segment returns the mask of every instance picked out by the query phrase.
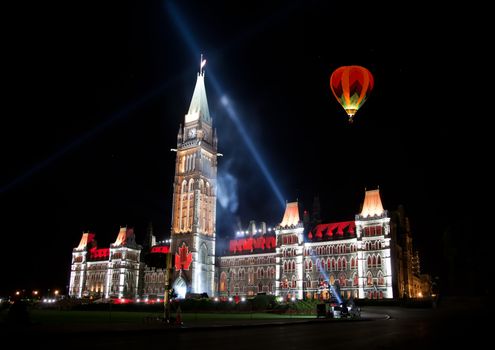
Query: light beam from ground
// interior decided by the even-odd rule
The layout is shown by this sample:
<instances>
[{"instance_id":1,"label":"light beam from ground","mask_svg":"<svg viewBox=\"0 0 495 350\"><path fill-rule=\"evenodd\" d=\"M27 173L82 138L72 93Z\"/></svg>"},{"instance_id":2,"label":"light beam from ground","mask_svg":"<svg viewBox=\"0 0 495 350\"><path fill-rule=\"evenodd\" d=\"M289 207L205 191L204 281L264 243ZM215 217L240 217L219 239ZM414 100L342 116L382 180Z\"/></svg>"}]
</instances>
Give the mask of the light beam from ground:
<instances>
[{"instance_id":1,"label":"light beam from ground","mask_svg":"<svg viewBox=\"0 0 495 350\"><path fill-rule=\"evenodd\" d=\"M163 92L163 90L173 83L178 80L178 75L162 85L150 91L143 96L130 103L125 107L119 111L112 114L104 121L100 124L78 137L76 139L59 149L47 158L37 163L22 174L0 188L0 194L8 191L51 164L59 159L75 148L98 134L106 129L115 122L127 116L132 112Z\"/></svg>"},{"instance_id":2,"label":"light beam from ground","mask_svg":"<svg viewBox=\"0 0 495 350\"><path fill-rule=\"evenodd\" d=\"M222 105L224 106L228 116L233 122L247 147L266 179L283 209L285 206L285 201L266 164L257 149L237 113L234 109L231 104L222 92L223 90L213 73L209 74L212 85L217 96L222 96ZM188 47L192 54L197 54L201 51L185 23L185 21L178 8L174 5L172 1L168 1L166 4L166 10L173 22L179 30Z\"/></svg>"}]
</instances>

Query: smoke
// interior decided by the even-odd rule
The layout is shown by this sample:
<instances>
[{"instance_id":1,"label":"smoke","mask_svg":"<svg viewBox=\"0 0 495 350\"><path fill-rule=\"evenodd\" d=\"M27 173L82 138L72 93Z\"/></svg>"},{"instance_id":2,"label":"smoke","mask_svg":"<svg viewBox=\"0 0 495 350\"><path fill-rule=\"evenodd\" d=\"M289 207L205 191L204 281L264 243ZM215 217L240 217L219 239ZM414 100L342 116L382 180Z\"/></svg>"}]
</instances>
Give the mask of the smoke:
<instances>
[{"instance_id":1,"label":"smoke","mask_svg":"<svg viewBox=\"0 0 495 350\"><path fill-rule=\"evenodd\" d=\"M237 211L239 206L238 195L238 181L236 177L230 172L231 160L228 160L223 167L220 168L217 177L217 195L218 201L221 207L225 210L234 215Z\"/></svg>"}]
</instances>

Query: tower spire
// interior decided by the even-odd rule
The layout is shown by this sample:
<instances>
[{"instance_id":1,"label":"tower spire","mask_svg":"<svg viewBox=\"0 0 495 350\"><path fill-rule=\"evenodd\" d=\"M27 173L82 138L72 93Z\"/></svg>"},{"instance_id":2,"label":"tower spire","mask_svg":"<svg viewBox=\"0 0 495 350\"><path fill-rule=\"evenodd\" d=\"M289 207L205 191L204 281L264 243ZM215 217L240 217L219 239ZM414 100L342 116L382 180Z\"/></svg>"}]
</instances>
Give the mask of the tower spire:
<instances>
[{"instance_id":1,"label":"tower spire","mask_svg":"<svg viewBox=\"0 0 495 350\"><path fill-rule=\"evenodd\" d=\"M188 112L185 117L185 126L190 125L188 123L197 121L199 119L206 122L210 125L212 123L209 112L204 81L204 67L206 63L206 59L203 59L203 55L201 54L200 70L197 76L197 79L193 94Z\"/></svg>"}]
</instances>

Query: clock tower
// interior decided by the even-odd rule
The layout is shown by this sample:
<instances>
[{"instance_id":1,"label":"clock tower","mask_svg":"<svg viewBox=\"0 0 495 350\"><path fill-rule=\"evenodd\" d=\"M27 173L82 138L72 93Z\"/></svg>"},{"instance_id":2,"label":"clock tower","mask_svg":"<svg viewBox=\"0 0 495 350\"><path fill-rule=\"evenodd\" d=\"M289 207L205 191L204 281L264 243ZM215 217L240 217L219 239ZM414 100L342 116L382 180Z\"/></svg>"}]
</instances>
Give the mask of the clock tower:
<instances>
[{"instance_id":1,"label":"clock tower","mask_svg":"<svg viewBox=\"0 0 495 350\"><path fill-rule=\"evenodd\" d=\"M171 251L174 256L175 266L172 281L172 286L181 298L188 292L195 293L206 293L211 297L215 292L215 239L217 156L217 141L216 132L213 128L208 106L204 80L205 76L203 68L206 61L202 61L189 109L184 120L184 126L180 125L177 140L177 150L174 183L171 231Z\"/></svg>"}]
</instances>

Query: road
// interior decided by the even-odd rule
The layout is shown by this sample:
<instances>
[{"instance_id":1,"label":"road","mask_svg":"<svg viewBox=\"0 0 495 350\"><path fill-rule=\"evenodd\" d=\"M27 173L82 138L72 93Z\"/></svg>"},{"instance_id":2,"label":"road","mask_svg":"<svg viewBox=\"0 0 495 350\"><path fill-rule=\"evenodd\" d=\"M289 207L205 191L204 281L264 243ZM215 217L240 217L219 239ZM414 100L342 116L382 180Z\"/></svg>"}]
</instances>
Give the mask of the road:
<instances>
[{"instance_id":1,"label":"road","mask_svg":"<svg viewBox=\"0 0 495 350\"><path fill-rule=\"evenodd\" d=\"M316 349L321 346L330 349L426 349L465 345L471 348L481 347L488 337L488 333L483 331L486 320L482 316L479 308L473 316L474 309L466 305L448 305L432 309L411 309L395 307L363 307L363 315L373 316L367 321L317 321L279 325L237 325L233 327L193 327L181 329L163 329L117 332L104 332L56 334L46 337L36 335L38 345L47 342L51 348L88 349L140 349L144 348L179 349L222 349L226 348L238 350L251 349Z\"/></svg>"}]
</instances>

